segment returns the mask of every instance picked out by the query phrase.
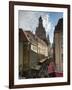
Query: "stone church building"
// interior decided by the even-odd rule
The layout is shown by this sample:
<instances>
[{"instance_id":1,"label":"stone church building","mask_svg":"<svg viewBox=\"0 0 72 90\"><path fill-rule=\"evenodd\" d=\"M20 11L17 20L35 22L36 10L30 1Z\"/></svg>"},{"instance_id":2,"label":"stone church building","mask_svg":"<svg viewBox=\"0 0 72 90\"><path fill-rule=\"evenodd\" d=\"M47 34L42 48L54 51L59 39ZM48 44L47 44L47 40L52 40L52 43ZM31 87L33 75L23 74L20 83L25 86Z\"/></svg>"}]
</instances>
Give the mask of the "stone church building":
<instances>
[{"instance_id":1,"label":"stone church building","mask_svg":"<svg viewBox=\"0 0 72 90\"><path fill-rule=\"evenodd\" d=\"M37 29L36 27L36 31L35 34L41 39L45 41L46 41L46 32L44 27L43 26L43 21L41 15L39 18L39 23Z\"/></svg>"}]
</instances>

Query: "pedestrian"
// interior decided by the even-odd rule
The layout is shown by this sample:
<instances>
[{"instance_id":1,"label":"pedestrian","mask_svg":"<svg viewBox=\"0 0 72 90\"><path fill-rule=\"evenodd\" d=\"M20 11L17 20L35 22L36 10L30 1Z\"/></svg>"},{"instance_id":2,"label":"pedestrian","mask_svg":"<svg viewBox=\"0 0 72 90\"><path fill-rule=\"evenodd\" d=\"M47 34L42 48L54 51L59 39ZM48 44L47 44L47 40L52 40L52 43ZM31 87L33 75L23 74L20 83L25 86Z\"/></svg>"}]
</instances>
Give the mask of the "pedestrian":
<instances>
[{"instance_id":1,"label":"pedestrian","mask_svg":"<svg viewBox=\"0 0 72 90\"><path fill-rule=\"evenodd\" d=\"M48 66L48 71L49 77L56 77L55 70L55 65L53 61L51 60Z\"/></svg>"}]
</instances>

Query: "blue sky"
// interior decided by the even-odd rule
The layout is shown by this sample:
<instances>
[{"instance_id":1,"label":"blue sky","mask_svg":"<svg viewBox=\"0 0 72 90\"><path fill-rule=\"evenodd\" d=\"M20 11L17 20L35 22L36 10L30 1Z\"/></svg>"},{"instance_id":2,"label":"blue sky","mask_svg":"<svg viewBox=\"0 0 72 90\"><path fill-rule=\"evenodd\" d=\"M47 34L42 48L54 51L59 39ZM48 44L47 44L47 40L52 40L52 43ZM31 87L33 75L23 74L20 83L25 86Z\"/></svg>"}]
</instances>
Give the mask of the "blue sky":
<instances>
[{"instance_id":1,"label":"blue sky","mask_svg":"<svg viewBox=\"0 0 72 90\"><path fill-rule=\"evenodd\" d=\"M50 12L49 14L48 12L50 23L51 21L51 26L53 27L52 30L50 30L49 34L48 32L50 39L51 43L53 43L53 40L55 27L57 24L59 19L62 18L63 18L63 13L59 12Z\"/></svg>"},{"instance_id":2,"label":"blue sky","mask_svg":"<svg viewBox=\"0 0 72 90\"><path fill-rule=\"evenodd\" d=\"M21 27L24 31L29 30L33 32L34 34L36 29L36 28L38 25L38 20L40 16L42 17L43 21L43 26L44 26L46 31L46 35L48 35L49 33L50 42L53 43L53 39L54 33L53 35L55 27L56 26L59 19L60 18L64 17L63 16L63 13L61 12L43 12L37 11L39 12L35 11L37 12L32 11L28 11L20 10L18 16L18 24L20 29Z\"/></svg>"}]
</instances>

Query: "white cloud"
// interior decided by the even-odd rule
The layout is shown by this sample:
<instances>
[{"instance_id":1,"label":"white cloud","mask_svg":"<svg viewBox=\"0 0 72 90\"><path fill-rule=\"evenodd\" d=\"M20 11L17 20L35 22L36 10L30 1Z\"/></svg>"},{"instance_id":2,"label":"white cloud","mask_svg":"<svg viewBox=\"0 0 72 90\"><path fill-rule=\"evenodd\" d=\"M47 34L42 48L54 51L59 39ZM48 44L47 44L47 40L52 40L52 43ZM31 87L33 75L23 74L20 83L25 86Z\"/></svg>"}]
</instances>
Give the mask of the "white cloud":
<instances>
[{"instance_id":1,"label":"white cloud","mask_svg":"<svg viewBox=\"0 0 72 90\"><path fill-rule=\"evenodd\" d=\"M51 28L51 22L49 21L49 17L48 13L43 12L39 12L25 11L19 11L19 28L23 28L25 30L30 30L35 31L35 30L38 25L38 20L41 15L43 20L43 25L45 28L46 32L49 32Z\"/></svg>"},{"instance_id":2,"label":"white cloud","mask_svg":"<svg viewBox=\"0 0 72 90\"><path fill-rule=\"evenodd\" d=\"M54 33L51 31L53 29L51 21L49 20L49 16L48 12L36 12L28 11L24 11L20 10L19 13L19 23L18 21L19 25L19 28L22 28L24 30L31 30L34 34L36 29L37 25L38 27L38 22L40 15L42 17L43 21L43 26L44 26L46 31L46 35L49 33L51 34L50 39L51 37L50 41L52 42L52 37L53 33L52 35L50 32Z\"/></svg>"},{"instance_id":3,"label":"white cloud","mask_svg":"<svg viewBox=\"0 0 72 90\"><path fill-rule=\"evenodd\" d=\"M43 24L45 28L46 32L49 32L51 28L51 22L49 20L49 15L45 15L43 18Z\"/></svg>"}]
</instances>

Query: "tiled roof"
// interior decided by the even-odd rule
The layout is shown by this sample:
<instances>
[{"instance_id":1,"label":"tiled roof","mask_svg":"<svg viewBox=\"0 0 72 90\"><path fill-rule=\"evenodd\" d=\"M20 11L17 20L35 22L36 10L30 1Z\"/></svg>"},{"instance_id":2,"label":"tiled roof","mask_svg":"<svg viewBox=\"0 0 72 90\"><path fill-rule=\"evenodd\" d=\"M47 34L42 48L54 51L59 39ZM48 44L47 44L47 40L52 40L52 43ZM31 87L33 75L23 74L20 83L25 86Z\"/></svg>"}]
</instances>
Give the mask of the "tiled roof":
<instances>
[{"instance_id":1,"label":"tiled roof","mask_svg":"<svg viewBox=\"0 0 72 90\"><path fill-rule=\"evenodd\" d=\"M44 45L47 45L44 41L37 36L33 34L30 30L28 31L24 31L21 29L19 29L20 40L25 41L29 41L29 42L37 44L37 42L38 42Z\"/></svg>"}]
</instances>

